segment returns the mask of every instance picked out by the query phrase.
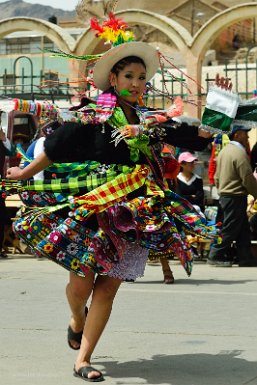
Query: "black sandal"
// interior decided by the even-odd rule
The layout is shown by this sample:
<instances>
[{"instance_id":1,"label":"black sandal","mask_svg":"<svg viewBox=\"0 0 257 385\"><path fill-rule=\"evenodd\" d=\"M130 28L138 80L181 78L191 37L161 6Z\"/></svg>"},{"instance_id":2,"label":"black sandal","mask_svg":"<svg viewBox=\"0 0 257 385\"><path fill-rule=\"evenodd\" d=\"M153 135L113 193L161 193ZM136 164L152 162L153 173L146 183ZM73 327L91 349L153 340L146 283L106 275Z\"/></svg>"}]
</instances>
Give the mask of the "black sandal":
<instances>
[{"instance_id":1,"label":"black sandal","mask_svg":"<svg viewBox=\"0 0 257 385\"><path fill-rule=\"evenodd\" d=\"M73 346L71 342L74 341L80 344L81 342L82 337L83 333L83 329L81 332L74 332L71 327L70 324L67 330L67 339L69 347L74 350L79 350L80 348L80 346L76 347ZM88 308L86 306L85 308L85 316L86 316L88 312Z\"/></svg>"},{"instance_id":2,"label":"black sandal","mask_svg":"<svg viewBox=\"0 0 257 385\"><path fill-rule=\"evenodd\" d=\"M81 368L77 371L74 366L74 370L73 375L82 379L89 382L99 382L104 381L104 378L102 373L98 370L90 366L86 366ZM90 378L87 375L94 371L99 373L99 375L98 377Z\"/></svg>"}]
</instances>

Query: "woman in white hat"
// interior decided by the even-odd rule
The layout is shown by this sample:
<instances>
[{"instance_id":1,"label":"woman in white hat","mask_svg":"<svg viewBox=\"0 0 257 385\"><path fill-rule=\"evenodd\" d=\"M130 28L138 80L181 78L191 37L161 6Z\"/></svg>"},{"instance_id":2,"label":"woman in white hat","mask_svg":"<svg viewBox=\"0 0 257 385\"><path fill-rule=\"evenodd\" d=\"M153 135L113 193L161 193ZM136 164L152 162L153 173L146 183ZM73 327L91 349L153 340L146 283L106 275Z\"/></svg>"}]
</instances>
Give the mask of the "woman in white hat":
<instances>
[{"instance_id":1,"label":"woman in white hat","mask_svg":"<svg viewBox=\"0 0 257 385\"><path fill-rule=\"evenodd\" d=\"M102 56L95 65L93 77L95 85L103 92L97 100L72 116L77 122L66 122L46 139L44 145L45 151L25 169L14 168L8 169L8 178L24 180L54 163L63 162L87 162L84 170L88 183L86 194L71 200L70 206L75 216L68 218L63 226L48 235L36 248L41 253L58 263L70 271L70 280L66 292L72 315L68 331L68 344L74 349L80 349L74 367L74 375L83 379L94 382L103 380L102 373L91 366L91 356L110 316L114 297L123 280L134 280L143 275L149 249L165 253L169 247L173 247L186 270L190 275L192 258L190 253L185 254L182 236L172 237L178 232L173 217L174 212L178 218L182 212L190 216L191 207L184 206L182 211L178 195L167 190L163 176L161 152L162 141L181 147L190 147L194 150L202 150L211 140L198 136L198 128L168 120L152 112L150 118L147 108L138 102L143 94L146 82L152 78L159 66L159 54L154 48L145 43L131 41L117 45ZM199 227L199 218L194 211L190 229L197 222ZM78 234L69 241L68 230L71 237L75 230ZM86 308L86 303L92 294L91 304Z\"/></svg>"}]
</instances>

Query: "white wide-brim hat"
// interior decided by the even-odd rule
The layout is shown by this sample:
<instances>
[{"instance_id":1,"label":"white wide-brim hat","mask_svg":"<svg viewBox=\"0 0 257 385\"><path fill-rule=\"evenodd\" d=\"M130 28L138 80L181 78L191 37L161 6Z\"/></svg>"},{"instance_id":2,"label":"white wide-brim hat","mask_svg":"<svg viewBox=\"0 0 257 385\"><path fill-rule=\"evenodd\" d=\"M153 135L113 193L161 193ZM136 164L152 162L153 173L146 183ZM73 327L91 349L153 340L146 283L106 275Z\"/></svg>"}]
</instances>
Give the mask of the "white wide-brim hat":
<instances>
[{"instance_id":1,"label":"white wide-brim hat","mask_svg":"<svg viewBox=\"0 0 257 385\"><path fill-rule=\"evenodd\" d=\"M119 45L112 48L103 55L97 62L93 70L93 79L94 83L99 90L105 91L112 86L111 85L109 79L109 75L111 70L116 63L122 59L129 56L135 56L141 58L144 62L146 66L146 81L148 81L154 76L156 72L159 67L159 58L157 49L156 49L147 43L141 42L128 42Z\"/></svg>"}]
</instances>

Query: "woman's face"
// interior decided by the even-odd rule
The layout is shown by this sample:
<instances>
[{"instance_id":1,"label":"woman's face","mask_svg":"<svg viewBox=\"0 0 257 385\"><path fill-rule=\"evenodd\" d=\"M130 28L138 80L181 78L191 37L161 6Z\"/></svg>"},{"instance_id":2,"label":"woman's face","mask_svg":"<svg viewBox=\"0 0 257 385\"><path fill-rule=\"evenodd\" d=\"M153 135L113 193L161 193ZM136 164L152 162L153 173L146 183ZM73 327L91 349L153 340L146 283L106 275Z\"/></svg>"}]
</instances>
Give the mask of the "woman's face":
<instances>
[{"instance_id":1,"label":"woman's face","mask_svg":"<svg viewBox=\"0 0 257 385\"><path fill-rule=\"evenodd\" d=\"M115 88L119 95L122 90L129 91L130 95L126 96L121 95L122 98L127 101L132 103L136 102L139 96L143 94L146 82L146 70L142 63L132 63L127 65L123 69L119 71L118 75L111 73L110 78L111 85Z\"/></svg>"},{"instance_id":2,"label":"woman's face","mask_svg":"<svg viewBox=\"0 0 257 385\"><path fill-rule=\"evenodd\" d=\"M191 172L192 174L195 168L195 161L191 161L193 162L182 162L181 167L182 165L182 170L189 173Z\"/></svg>"},{"instance_id":3,"label":"woman's face","mask_svg":"<svg viewBox=\"0 0 257 385\"><path fill-rule=\"evenodd\" d=\"M249 137L248 132L243 130L240 130L235 133L234 137L236 140L237 141L243 145L246 149L249 147Z\"/></svg>"}]
</instances>

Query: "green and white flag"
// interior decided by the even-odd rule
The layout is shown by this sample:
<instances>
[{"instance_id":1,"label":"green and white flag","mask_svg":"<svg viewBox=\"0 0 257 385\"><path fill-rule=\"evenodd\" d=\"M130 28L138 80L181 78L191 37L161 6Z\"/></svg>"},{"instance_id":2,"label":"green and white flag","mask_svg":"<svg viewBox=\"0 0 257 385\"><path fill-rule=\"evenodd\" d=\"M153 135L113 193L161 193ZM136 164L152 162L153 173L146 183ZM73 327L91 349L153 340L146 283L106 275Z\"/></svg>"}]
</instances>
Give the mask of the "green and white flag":
<instances>
[{"instance_id":1,"label":"green and white flag","mask_svg":"<svg viewBox=\"0 0 257 385\"><path fill-rule=\"evenodd\" d=\"M216 86L212 86L207 94L205 110L204 111L200 128L211 133L220 134L229 134L231 130L231 124L235 118L237 113L238 107L240 102L240 98L238 94L233 93L232 91L226 90Z\"/></svg>"},{"instance_id":2,"label":"green and white flag","mask_svg":"<svg viewBox=\"0 0 257 385\"><path fill-rule=\"evenodd\" d=\"M248 100L242 101L241 102L238 108L234 123L236 122L244 125L250 128L256 128L257 126L257 98L252 98Z\"/></svg>"}]
</instances>

